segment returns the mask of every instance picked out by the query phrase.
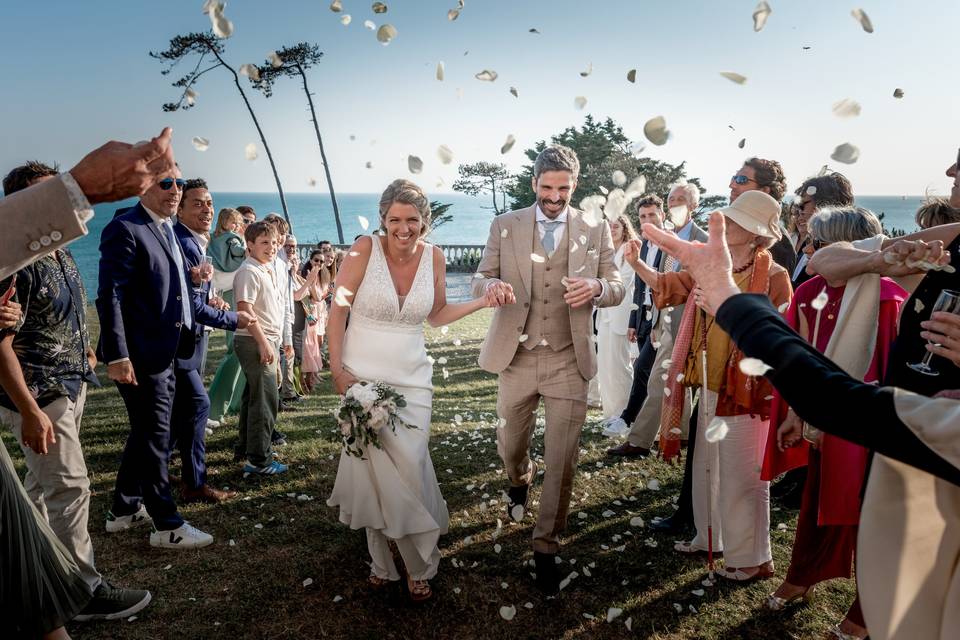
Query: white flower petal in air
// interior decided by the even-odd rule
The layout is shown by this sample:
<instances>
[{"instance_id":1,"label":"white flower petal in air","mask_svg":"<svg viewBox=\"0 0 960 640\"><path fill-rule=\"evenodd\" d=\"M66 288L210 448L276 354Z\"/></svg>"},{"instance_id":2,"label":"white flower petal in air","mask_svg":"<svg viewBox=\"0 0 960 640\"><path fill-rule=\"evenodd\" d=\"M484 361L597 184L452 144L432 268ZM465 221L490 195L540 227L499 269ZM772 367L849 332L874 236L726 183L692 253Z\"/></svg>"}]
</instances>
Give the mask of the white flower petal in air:
<instances>
[{"instance_id":1,"label":"white flower petal in air","mask_svg":"<svg viewBox=\"0 0 960 640\"><path fill-rule=\"evenodd\" d=\"M368 161L365 164L365 168L370 169L374 168L372 162Z\"/></svg>"},{"instance_id":2,"label":"white flower petal in air","mask_svg":"<svg viewBox=\"0 0 960 640\"><path fill-rule=\"evenodd\" d=\"M609 623L623 614L623 609L614 607L612 607L607 610L606 621Z\"/></svg>"},{"instance_id":3,"label":"white flower petal in air","mask_svg":"<svg viewBox=\"0 0 960 640\"><path fill-rule=\"evenodd\" d=\"M634 83L636 82L636 77L637 71L636 69L632 69L630 70L629 70L626 77L629 82Z\"/></svg>"},{"instance_id":4,"label":"white flower petal in air","mask_svg":"<svg viewBox=\"0 0 960 640\"><path fill-rule=\"evenodd\" d=\"M223 13L224 7L224 3L220 2L211 7L209 14L211 21L213 33L219 38L225 39L230 37L234 30L234 25Z\"/></svg>"},{"instance_id":5,"label":"white flower petal in air","mask_svg":"<svg viewBox=\"0 0 960 640\"><path fill-rule=\"evenodd\" d=\"M778 312L782 314L783 313L789 308L789 302L785 302L778 307Z\"/></svg>"},{"instance_id":6,"label":"white flower petal in air","mask_svg":"<svg viewBox=\"0 0 960 640\"><path fill-rule=\"evenodd\" d=\"M453 152L448 146L444 145L439 145L437 152L438 156L443 164L450 164L453 160Z\"/></svg>"},{"instance_id":7,"label":"white flower petal in air","mask_svg":"<svg viewBox=\"0 0 960 640\"><path fill-rule=\"evenodd\" d=\"M459 17L460 13L461 12L457 9L452 9L447 12L447 17L449 21L454 21Z\"/></svg>"},{"instance_id":8,"label":"white flower petal in air","mask_svg":"<svg viewBox=\"0 0 960 640\"><path fill-rule=\"evenodd\" d=\"M185 98L188 105L191 106L195 105L196 97L199 95L191 88L187 88L184 93Z\"/></svg>"},{"instance_id":9,"label":"white flower petal in air","mask_svg":"<svg viewBox=\"0 0 960 640\"><path fill-rule=\"evenodd\" d=\"M624 172L620 170L615 170L611 175L611 179L614 184L619 187L623 187L626 183L626 176Z\"/></svg>"},{"instance_id":10,"label":"white flower petal in air","mask_svg":"<svg viewBox=\"0 0 960 640\"><path fill-rule=\"evenodd\" d=\"M397 30L392 24L383 24L377 31L377 40L385 46L389 44L398 34Z\"/></svg>"},{"instance_id":11,"label":"white flower petal in air","mask_svg":"<svg viewBox=\"0 0 960 640\"><path fill-rule=\"evenodd\" d=\"M725 420L715 417L707 428L704 435L706 440L711 443L715 443L725 439L729 431L729 428Z\"/></svg>"},{"instance_id":12,"label":"white flower petal in air","mask_svg":"<svg viewBox=\"0 0 960 640\"><path fill-rule=\"evenodd\" d=\"M834 160L846 164L853 164L858 160L860 151L859 148L849 143L843 143L835 148L830 157Z\"/></svg>"},{"instance_id":13,"label":"white flower petal in air","mask_svg":"<svg viewBox=\"0 0 960 640\"><path fill-rule=\"evenodd\" d=\"M738 143L738 148L743 149L745 146L746 142L746 138L742 138Z\"/></svg>"},{"instance_id":14,"label":"white flower petal in air","mask_svg":"<svg viewBox=\"0 0 960 640\"><path fill-rule=\"evenodd\" d=\"M388 8L386 4L382 2L374 2L372 6L373 12L377 14L382 14L387 12Z\"/></svg>"},{"instance_id":15,"label":"white flower petal in air","mask_svg":"<svg viewBox=\"0 0 960 640\"><path fill-rule=\"evenodd\" d=\"M871 20L861 7L851 10L851 15L859 22L865 32L873 34L874 30Z\"/></svg>"},{"instance_id":16,"label":"white flower petal in air","mask_svg":"<svg viewBox=\"0 0 960 640\"><path fill-rule=\"evenodd\" d=\"M770 6L765 0L761 0L753 12L754 27L754 31L758 32L762 30L766 23L768 18L772 11Z\"/></svg>"},{"instance_id":17,"label":"white flower petal in air","mask_svg":"<svg viewBox=\"0 0 960 640\"><path fill-rule=\"evenodd\" d=\"M244 151L246 159L252 161L257 159L258 155L257 148L254 143L250 143L245 146Z\"/></svg>"},{"instance_id":18,"label":"white flower petal in air","mask_svg":"<svg viewBox=\"0 0 960 640\"><path fill-rule=\"evenodd\" d=\"M773 369L761 360L756 358L748 358L740 359L739 368L743 374L750 376L761 376Z\"/></svg>"},{"instance_id":19,"label":"white flower petal in air","mask_svg":"<svg viewBox=\"0 0 960 640\"><path fill-rule=\"evenodd\" d=\"M375 23L374 22L370 20L366 20L363 24L364 27L372 31L375 31L377 27Z\"/></svg>"},{"instance_id":20,"label":"white flower petal in air","mask_svg":"<svg viewBox=\"0 0 960 640\"><path fill-rule=\"evenodd\" d=\"M486 69L474 75L476 79L482 81L491 82L495 81L498 77L498 73L495 71Z\"/></svg>"},{"instance_id":21,"label":"white flower petal in air","mask_svg":"<svg viewBox=\"0 0 960 640\"><path fill-rule=\"evenodd\" d=\"M669 138L670 134L666 127L666 123L663 116L657 116L645 122L644 129L644 135L650 142L658 146L664 145Z\"/></svg>"},{"instance_id":22,"label":"white flower petal in air","mask_svg":"<svg viewBox=\"0 0 960 640\"><path fill-rule=\"evenodd\" d=\"M625 191L626 198L631 201L645 192L647 180L646 180L645 176L640 175L630 182Z\"/></svg>"},{"instance_id":23,"label":"white flower petal in air","mask_svg":"<svg viewBox=\"0 0 960 640\"><path fill-rule=\"evenodd\" d=\"M915 298L915 300L914 309L917 314L921 313L925 307L924 303L918 298Z\"/></svg>"},{"instance_id":24,"label":"white flower petal in air","mask_svg":"<svg viewBox=\"0 0 960 640\"><path fill-rule=\"evenodd\" d=\"M832 111L834 115L842 118L855 117L860 115L861 111L861 105L852 99L847 98L834 103L832 107Z\"/></svg>"},{"instance_id":25,"label":"white flower petal in air","mask_svg":"<svg viewBox=\"0 0 960 640\"><path fill-rule=\"evenodd\" d=\"M332 0L330 7L330 11L338 13L342 11L342 0Z\"/></svg>"},{"instance_id":26,"label":"white flower petal in air","mask_svg":"<svg viewBox=\"0 0 960 640\"><path fill-rule=\"evenodd\" d=\"M317 186L317 181L314 177L309 177L307 181L308 186L313 187Z\"/></svg>"},{"instance_id":27,"label":"white flower petal in air","mask_svg":"<svg viewBox=\"0 0 960 640\"><path fill-rule=\"evenodd\" d=\"M516 607L512 605L508 606L502 606L499 611L500 616L505 620L510 621L515 617L516 613Z\"/></svg>"},{"instance_id":28,"label":"white flower petal in air","mask_svg":"<svg viewBox=\"0 0 960 640\"><path fill-rule=\"evenodd\" d=\"M276 51L270 51L266 56L272 67L277 68L281 67L283 64L282 58L278 55Z\"/></svg>"},{"instance_id":29,"label":"white flower petal in air","mask_svg":"<svg viewBox=\"0 0 960 640\"><path fill-rule=\"evenodd\" d=\"M343 26L348 26L351 22L353 17L349 14L344 14L340 19L340 21Z\"/></svg>"},{"instance_id":30,"label":"white flower petal in air","mask_svg":"<svg viewBox=\"0 0 960 640\"><path fill-rule=\"evenodd\" d=\"M192 138L192 143L195 149L202 152L207 150L209 146L209 140L202 137L196 136Z\"/></svg>"},{"instance_id":31,"label":"white flower petal in air","mask_svg":"<svg viewBox=\"0 0 960 640\"><path fill-rule=\"evenodd\" d=\"M517 88L511 86L509 90L509 91L515 98L519 98L519 96Z\"/></svg>"},{"instance_id":32,"label":"white flower petal in air","mask_svg":"<svg viewBox=\"0 0 960 640\"><path fill-rule=\"evenodd\" d=\"M351 305L349 298L353 296L353 292L342 286L338 286L335 292L334 302L337 306L344 307L350 307Z\"/></svg>"},{"instance_id":33,"label":"white flower petal in air","mask_svg":"<svg viewBox=\"0 0 960 640\"><path fill-rule=\"evenodd\" d=\"M685 224L688 218L689 210L686 205L677 205L668 209L669 220L677 227L679 227Z\"/></svg>"},{"instance_id":34,"label":"white flower petal in air","mask_svg":"<svg viewBox=\"0 0 960 640\"><path fill-rule=\"evenodd\" d=\"M437 65L436 70L436 78L439 82L444 80L445 70L444 64L441 60Z\"/></svg>"},{"instance_id":35,"label":"white flower petal in air","mask_svg":"<svg viewBox=\"0 0 960 640\"><path fill-rule=\"evenodd\" d=\"M899 99L903 98L904 95L904 91L900 88L896 88L893 93L893 97Z\"/></svg>"},{"instance_id":36,"label":"white flower petal in air","mask_svg":"<svg viewBox=\"0 0 960 640\"><path fill-rule=\"evenodd\" d=\"M509 152L513 147L516 141L515 136L509 133L506 139L500 150L501 154L505 154Z\"/></svg>"},{"instance_id":37,"label":"white flower petal in air","mask_svg":"<svg viewBox=\"0 0 960 640\"><path fill-rule=\"evenodd\" d=\"M746 77L738 73L732 72L720 72L720 75L729 80L737 84L742 85L746 83L747 79Z\"/></svg>"},{"instance_id":38,"label":"white flower petal in air","mask_svg":"<svg viewBox=\"0 0 960 640\"><path fill-rule=\"evenodd\" d=\"M357 219L362 229L365 231L369 228L369 221L366 217L359 215L358 214Z\"/></svg>"},{"instance_id":39,"label":"white flower petal in air","mask_svg":"<svg viewBox=\"0 0 960 640\"><path fill-rule=\"evenodd\" d=\"M256 65L247 63L240 66L239 71L240 75L243 75L249 78L253 81L256 81L260 79L260 75L258 67Z\"/></svg>"},{"instance_id":40,"label":"white flower petal in air","mask_svg":"<svg viewBox=\"0 0 960 640\"><path fill-rule=\"evenodd\" d=\"M417 174L421 172L423 168L423 162L418 156L410 155L408 157L408 168L411 173Z\"/></svg>"},{"instance_id":41,"label":"white flower petal in air","mask_svg":"<svg viewBox=\"0 0 960 640\"><path fill-rule=\"evenodd\" d=\"M587 65L588 66L586 70L580 72L580 76L585 78L592 74L593 70L593 66L592 62Z\"/></svg>"},{"instance_id":42,"label":"white flower petal in air","mask_svg":"<svg viewBox=\"0 0 960 640\"><path fill-rule=\"evenodd\" d=\"M544 257L540 255L535 253L531 253L530 257L533 262L539 263L543 263L545 262L545 258Z\"/></svg>"},{"instance_id":43,"label":"white flower petal in air","mask_svg":"<svg viewBox=\"0 0 960 640\"><path fill-rule=\"evenodd\" d=\"M576 109L580 110L584 109L587 103L587 98L583 96L577 96L574 100L574 105Z\"/></svg>"},{"instance_id":44,"label":"white flower petal in air","mask_svg":"<svg viewBox=\"0 0 960 640\"><path fill-rule=\"evenodd\" d=\"M202 7L202 12L204 15L208 15L210 11L215 9L223 5L222 0L205 0L205 1Z\"/></svg>"},{"instance_id":45,"label":"white flower petal in air","mask_svg":"<svg viewBox=\"0 0 960 640\"><path fill-rule=\"evenodd\" d=\"M823 309L829 301L829 298L826 292L826 289L823 289L811 303L811 306L814 310L819 311Z\"/></svg>"},{"instance_id":46,"label":"white flower petal in air","mask_svg":"<svg viewBox=\"0 0 960 640\"><path fill-rule=\"evenodd\" d=\"M526 341L528 338L529 337L528 334L521 334L518 338L518 342L522 343Z\"/></svg>"},{"instance_id":47,"label":"white flower petal in air","mask_svg":"<svg viewBox=\"0 0 960 640\"><path fill-rule=\"evenodd\" d=\"M508 229L504 228L505 229L502 229L500 234L501 236L501 238L507 238L509 233Z\"/></svg>"}]
</instances>

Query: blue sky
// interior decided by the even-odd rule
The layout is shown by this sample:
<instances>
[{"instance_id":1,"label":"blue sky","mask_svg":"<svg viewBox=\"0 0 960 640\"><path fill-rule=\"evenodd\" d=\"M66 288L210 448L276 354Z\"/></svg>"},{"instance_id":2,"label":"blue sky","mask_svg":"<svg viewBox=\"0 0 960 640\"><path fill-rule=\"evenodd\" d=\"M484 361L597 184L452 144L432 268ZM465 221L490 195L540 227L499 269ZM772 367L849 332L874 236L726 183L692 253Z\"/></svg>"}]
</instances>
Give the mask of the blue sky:
<instances>
[{"instance_id":1,"label":"blue sky","mask_svg":"<svg viewBox=\"0 0 960 640\"><path fill-rule=\"evenodd\" d=\"M375 16L367 0L342 0L353 23L344 27L326 0L232 0L225 9L236 30L225 43L228 63L262 62L268 51L301 41L318 42L326 57L309 73L337 191L378 192L394 177L411 177L432 192L449 191L459 162L500 159L516 170L525 160L521 150L567 126L579 125L586 113L618 120L632 139L643 140L643 123L662 114L674 136L664 147L646 146L649 156L671 162L687 161L691 175L700 176L710 192L725 193L728 178L749 154L781 160L792 188L827 162L849 175L858 194L915 194L948 191L944 172L960 145L960 91L957 86L956 28L960 20L957 0L903 1L768 0L773 11L763 32L752 31L753 0L633 0L613 1L469 0L456 22L446 20L457 0L388 0L389 12ZM159 105L179 95L146 52L164 49L172 35L210 28L200 0L5 2L0 43L7 66L0 119L5 125L0 153L0 173L31 157L70 167L86 151L108 139L137 141L173 125L178 159L187 176L205 176L216 191L272 191L275 185L264 153L253 163L244 159L243 146L259 139L228 75L221 70L206 75L197 86L197 107L185 112L163 113ZM248 91L266 133L287 191L324 191L323 174L303 95L296 83L285 80L270 100ZM846 141L859 146L862 158L852 166L837 165L828 158L834 147ZM859 101L861 116L842 120L831 113L831 104L847 97ZM399 36L383 47L363 21L394 24ZM859 5L871 16L876 32L867 35L849 12ZM408 153L424 158L424 173L412 177L405 166ZM454 163L442 166L435 151L442 143L454 150ZM482 69L496 70L500 77L491 84L473 79ZM210 139L210 149L201 154L189 142L194 135ZM508 134L516 135L517 145L504 157L498 150ZM719 76L732 70L749 78L741 87ZM437 61L445 62L446 81L434 79ZM576 95L588 98L583 112L573 107ZM637 68L636 85L625 80L630 68ZM891 96L898 86L906 93L901 101ZM592 62L594 71L584 79L579 74Z\"/></svg>"}]
</instances>

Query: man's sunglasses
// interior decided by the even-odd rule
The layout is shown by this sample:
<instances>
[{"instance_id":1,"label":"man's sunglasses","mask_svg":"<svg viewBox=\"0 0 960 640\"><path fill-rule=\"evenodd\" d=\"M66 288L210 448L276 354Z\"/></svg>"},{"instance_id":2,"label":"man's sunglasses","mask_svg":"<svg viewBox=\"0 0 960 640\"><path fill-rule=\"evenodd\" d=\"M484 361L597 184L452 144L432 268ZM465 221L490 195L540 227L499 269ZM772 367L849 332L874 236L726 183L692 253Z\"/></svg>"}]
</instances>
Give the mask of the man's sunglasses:
<instances>
[{"instance_id":1,"label":"man's sunglasses","mask_svg":"<svg viewBox=\"0 0 960 640\"><path fill-rule=\"evenodd\" d=\"M746 176L741 174L737 174L732 177L733 182L738 185L744 185L750 182L757 182L757 181Z\"/></svg>"},{"instance_id":2,"label":"man's sunglasses","mask_svg":"<svg viewBox=\"0 0 960 640\"><path fill-rule=\"evenodd\" d=\"M175 183L178 189L178 190L182 190L185 184L185 179L174 179L168 178L159 181L158 185L161 189L165 191L170 189Z\"/></svg>"}]
</instances>

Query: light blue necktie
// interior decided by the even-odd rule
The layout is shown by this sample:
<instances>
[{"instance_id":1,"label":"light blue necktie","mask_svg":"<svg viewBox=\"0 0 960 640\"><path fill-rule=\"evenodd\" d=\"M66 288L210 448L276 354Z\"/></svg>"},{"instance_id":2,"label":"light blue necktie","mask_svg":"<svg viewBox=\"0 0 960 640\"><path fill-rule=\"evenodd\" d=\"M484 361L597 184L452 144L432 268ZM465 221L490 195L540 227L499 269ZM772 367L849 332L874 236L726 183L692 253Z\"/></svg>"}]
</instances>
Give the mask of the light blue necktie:
<instances>
[{"instance_id":1,"label":"light blue necktie","mask_svg":"<svg viewBox=\"0 0 960 640\"><path fill-rule=\"evenodd\" d=\"M543 227L545 232L542 240L542 244L549 257L555 250L555 244L556 240L554 236L555 229L563 222L556 220L549 221L545 220L541 220L540 223Z\"/></svg>"},{"instance_id":2,"label":"light blue necktie","mask_svg":"<svg viewBox=\"0 0 960 640\"><path fill-rule=\"evenodd\" d=\"M181 299L182 321L184 326L189 329L192 328L191 314L189 306L192 302L192 298L186 283L183 257L178 243L173 232L172 225L168 222L161 222L160 225L167 242L169 248L174 258L178 273L181 292Z\"/></svg>"}]
</instances>

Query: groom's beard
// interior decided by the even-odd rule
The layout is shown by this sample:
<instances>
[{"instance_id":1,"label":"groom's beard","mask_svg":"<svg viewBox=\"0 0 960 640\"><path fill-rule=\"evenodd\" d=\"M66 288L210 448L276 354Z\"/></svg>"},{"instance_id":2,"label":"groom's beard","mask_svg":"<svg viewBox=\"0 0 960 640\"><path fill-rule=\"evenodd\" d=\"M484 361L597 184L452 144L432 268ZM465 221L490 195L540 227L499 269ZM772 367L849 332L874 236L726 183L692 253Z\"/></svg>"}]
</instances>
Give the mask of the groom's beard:
<instances>
[{"instance_id":1,"label":"groom's beard","mask_svg":"<svg viewBox=\"0 0 960 640\"><path fill-rule=\"evenodd\" d=\"M552 200L550 199L542 198L537 201L542 212L557 210L557 216L567 205L567 200L563 199Z\"/></svg>"}]
</instances>

